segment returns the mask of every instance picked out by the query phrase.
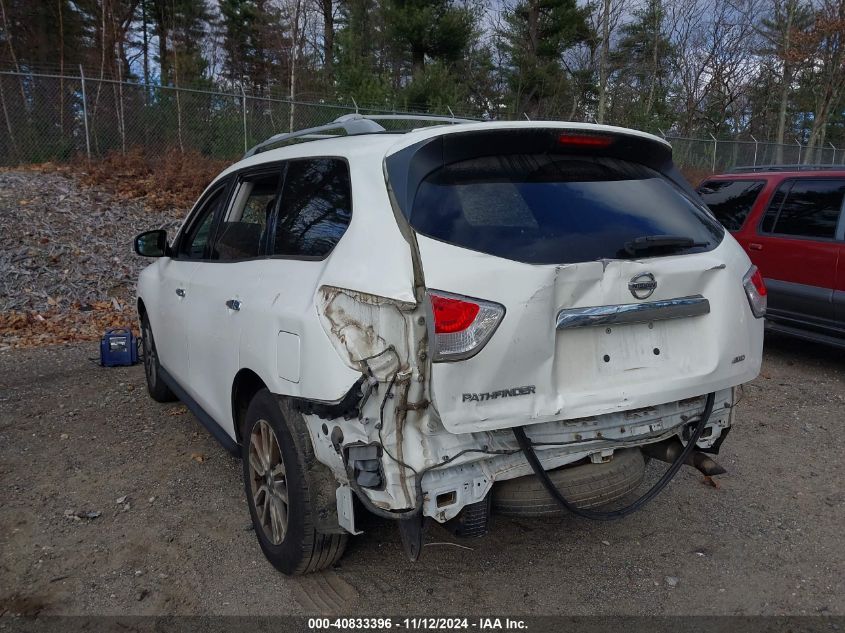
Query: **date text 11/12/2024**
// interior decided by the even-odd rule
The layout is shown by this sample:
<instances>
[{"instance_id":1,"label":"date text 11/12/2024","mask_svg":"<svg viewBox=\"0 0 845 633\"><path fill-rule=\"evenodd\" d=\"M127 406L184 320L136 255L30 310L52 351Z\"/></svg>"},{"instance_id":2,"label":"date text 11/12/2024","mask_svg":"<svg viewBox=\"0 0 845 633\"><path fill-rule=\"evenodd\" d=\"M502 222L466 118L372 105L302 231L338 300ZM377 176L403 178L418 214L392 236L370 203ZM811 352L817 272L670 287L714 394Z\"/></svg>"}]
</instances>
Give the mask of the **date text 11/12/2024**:
<instances>
[{"instance_id":1,"label":"date text 11/12/2024","mask_svg":"<svg viewBox=\"0 0 845 633\"><path fill-rule=\"evenodd\" d=\"M392 618L386 617L372 618L360 617L351 618L308 618L308 631L332 630L339 631L366 630L377 631L398 629L419 630L473 630L482 632L504 630L527 630L527 623L523 620L519 619L491 617L467 618L415 617Z\"/></svg>"}]
</instances>

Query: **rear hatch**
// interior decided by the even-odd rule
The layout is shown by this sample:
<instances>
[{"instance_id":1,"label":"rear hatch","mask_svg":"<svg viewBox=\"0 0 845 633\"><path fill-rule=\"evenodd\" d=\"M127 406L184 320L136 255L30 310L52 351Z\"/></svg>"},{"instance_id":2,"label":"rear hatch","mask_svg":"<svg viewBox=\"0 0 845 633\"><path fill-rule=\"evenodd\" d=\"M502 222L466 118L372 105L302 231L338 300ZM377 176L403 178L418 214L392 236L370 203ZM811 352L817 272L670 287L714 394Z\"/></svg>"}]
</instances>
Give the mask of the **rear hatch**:
<instances>
[{"instance_id":1,"label":"rear hatch","mask_svg":"<svg viewBox=\"0 0 845 633\"><path fill-rule=\"evenodd\" d=\"M432 308L432 350L431 399L445 427L452 432L470 432L629 410L692 397L745 382L758 373L762 331L749 309L741 281L750 265L746 256L672 167L670 147L658 140L617 130L528 127L447 133L420 142L387 157L387 174L398 205L413 231Z\"/></svg>"}]
</instances>

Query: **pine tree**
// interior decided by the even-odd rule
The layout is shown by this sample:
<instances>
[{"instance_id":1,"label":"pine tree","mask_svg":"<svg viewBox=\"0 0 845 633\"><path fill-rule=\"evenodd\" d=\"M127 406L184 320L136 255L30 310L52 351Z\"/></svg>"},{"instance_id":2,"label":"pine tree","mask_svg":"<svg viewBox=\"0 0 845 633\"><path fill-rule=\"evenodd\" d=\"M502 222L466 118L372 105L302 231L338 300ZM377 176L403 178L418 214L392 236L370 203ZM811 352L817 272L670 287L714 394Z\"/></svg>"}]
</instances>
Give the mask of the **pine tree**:
<instances>
[{"instance_id":1,"label":"pine tree","mask_svg":"<svg viewBox=\"0 0 845 633\"><path fill-rule=\"evenodd\" d=\"M672 118L668 110L669 68L669 57L672 53L672 47L665 30L665 15L664 0L648 0L644 6L633 12L633 21L621 26L622 37L613 58L614 66L619 69L620 83L618 100L625 109L616 113L615 121L641 129L654 131L659 127L668 126Z\"/></svg>"},{"instance_id":2,"label":"pine tree","mask_svg":"<svg viewBox=\"0 0 845 633\"><path fill-rule=\"evenodd\" d=\"M553 116L564 111L564 97L571 88L563 62L564 52L587 39L589 32L586 21L586 9L580 8L575 0L522 0L513 9L505 13L505 26L500 33L503 50L510 64L504 73L513 101L516 114L526 113L533 118L540 116Z\"/></svg>"},{"instance_id":3,"label":"pine tree","mask_svg":"<svg viewBox=\"0 0 845 633\"><path fill-rule=\"evenodd\" d=\"M264 94L275 83L279 83L282 76L278 71L284 60L281 43L283 39L284 23L280 11L265 0L218 0L221 18L222 44L226 56L224 62L224 71L226 78L238 85L245 87L255 94ZM280 34L273 38L274 31Z\"/></svg>"},{"instance_id":4,"label":"pine tree","mask_svg":"<svg viewBox=\"0 0 845 633\"><path fill-rule=\"evenodd\" d=\"M194 86L206 83L204 75L207 68L207 61L203 56L202 46L209 28L210 12L205 0L151 0L151 17L158 42L158 54L156 59L160 70L160 81L162 85Z\"/></svg>"},{"instance_id":5,"label":"pine tree","mask_svg":"<svg viewBox=\"0 0 845 633\"><path fill-rule=\"evenodd\" d=\"M352 98L363 104L392 107L394 91L390 61L394 57L385 33L384 14L376 0L344 0L340 6L340 13L335 41L336 63L334 70L336 96L345 102Z\"/></svg>"},{"instance_id":6,"label":"pine tree","mask_svg":"<svg viewBox=\"0 0 845 633\"><path fill-rule=\"evenodd\" d=\"M419 76L424 72L427 59L447 63L457 61L467 48L474 29L473 13L467 8L458 6L449 0L384 0L385 16L389 34L397 44L398 48L410 56L413 77Z\"/></svg>"}]
</instances>

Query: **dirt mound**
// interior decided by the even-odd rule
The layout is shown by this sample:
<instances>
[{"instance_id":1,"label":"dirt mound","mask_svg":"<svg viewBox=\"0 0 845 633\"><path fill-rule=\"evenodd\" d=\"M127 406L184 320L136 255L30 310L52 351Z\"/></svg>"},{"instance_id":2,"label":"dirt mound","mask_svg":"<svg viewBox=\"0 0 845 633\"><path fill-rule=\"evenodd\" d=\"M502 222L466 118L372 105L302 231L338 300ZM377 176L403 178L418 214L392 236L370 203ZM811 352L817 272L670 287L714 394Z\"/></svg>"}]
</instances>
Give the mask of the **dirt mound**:
<instances>
[{"instance_id":1,"label":"dirt mound","mask_svg":"<svg viewBox=\"0 0 845 633\"><path fill-rule=\"evenodd\" d=\"M121 200L110 194L83 186L68 173L29 170L0 172L0 236L3 246L0 256L0 312L62 309L113 298L125 301L131 296L138 271L146 263L131 253L132 237L142 230L160 227L174 229L184 216L185 208L154 211L137 202Z\"/></svg>"}]
</instances>

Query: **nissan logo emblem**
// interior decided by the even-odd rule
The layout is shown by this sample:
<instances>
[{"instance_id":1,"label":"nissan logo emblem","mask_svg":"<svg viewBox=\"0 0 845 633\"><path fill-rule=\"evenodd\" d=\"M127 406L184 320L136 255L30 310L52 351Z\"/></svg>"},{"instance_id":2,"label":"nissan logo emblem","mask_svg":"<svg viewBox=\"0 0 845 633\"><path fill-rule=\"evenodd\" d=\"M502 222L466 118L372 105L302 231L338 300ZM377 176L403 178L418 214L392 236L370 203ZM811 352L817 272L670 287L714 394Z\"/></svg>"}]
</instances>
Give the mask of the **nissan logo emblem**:
<instances>
[{"instance_id":1,"label":"nissan logo emblem","mask_svg":"<svg viewBox=\"0 0 845 633\"><path fill-rule=\"evenodd\" d=\"M634 297L641 300L650 297L657 287L657 283L653 274L649 273L642 273L632 278L628 284L628 288Z\"/></svg>"}]
</instances>

